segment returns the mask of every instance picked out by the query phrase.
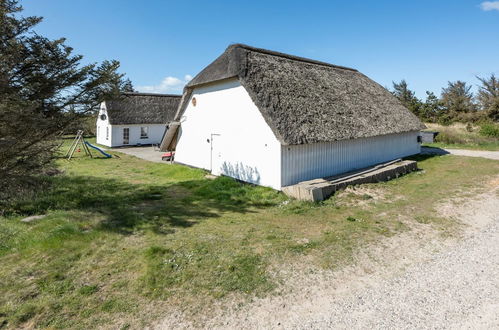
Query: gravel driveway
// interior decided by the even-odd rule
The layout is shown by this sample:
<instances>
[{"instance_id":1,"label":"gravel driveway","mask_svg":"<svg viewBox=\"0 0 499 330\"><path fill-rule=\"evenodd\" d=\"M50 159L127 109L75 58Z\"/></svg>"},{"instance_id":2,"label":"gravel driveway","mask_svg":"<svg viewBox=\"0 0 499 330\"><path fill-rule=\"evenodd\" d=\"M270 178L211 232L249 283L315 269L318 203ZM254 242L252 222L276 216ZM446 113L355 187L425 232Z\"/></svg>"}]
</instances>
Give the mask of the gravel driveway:
<instances>
[{"instance_id":1,"label":"gravel driveway","mask_svg":"<svg viewBox=\"0 0 499 330\"><path fill-rule=\"evenodd\" d=\"M476 157L480 157L492 159L499 160L499 151L484 151L472 150L450 149L446 149L427 147L421 147L421 154L437 154L441 155L450 154L462 156ZM161 161L161 156L163 152L157 150L153 147L149 146L145 147L139 147L136 146L132 147L124 147L113 149L113 151L120 152L150 161L168 164L168 162Z\"/></svg>"},{"instance_id":2,"label":"gravel driveway","mask_svg":"<svg viewBox=\"0 0 499 330\"><path fill-rule=\"evenodd\" d=\"M447 149L428 147L421 147L421 154L435 154L442 155L449 154L461 156L490 158L489 159L499 160L499 151L485 151L475 150L453 149Z\"/></svg>"},{"instance_id":3,"label":"gravel driveway","mask_svg":"<svg viewBox=\"0 0 499 330\"><path fill-rule=\"evenodd\" d=\"M494 213L488 215L490 223L480 230L449 250L436 254L427 262L415 265L400 276L346 299L334 302L329 306L329 311L313 320L295 326L295 328L318 329L316 328L401 329L428 328L445 329L499 329L499 203L491 209Z\"/></svg>"},{"instance_id":4,"label":"gravel driveway","mask_svg":"<svg viewBox=\"0 0 499 330\"><path fill-rule=\"evenodd\" d=\"M388 238L383 247L368 250L369 259L360 258L359 264L335 274L323 275L313 272L297 278L293 278L293 272L289 272L287 280L292 283L292 290L273 297L258 299L243 307L219 306L203 318L201 322L194 324L187 320L188 316L181 313L170 315L154 327L161 329L181 328L186 329L195 327L221 329L465 329L499 329L499 188L497 179L491 183L495 188L470 200L442 205L439 209L441 213L461 220L466 228L459 238L441 238L438 233L431 233L414 229L401 236Z\"/></svg>"}]
</instances>

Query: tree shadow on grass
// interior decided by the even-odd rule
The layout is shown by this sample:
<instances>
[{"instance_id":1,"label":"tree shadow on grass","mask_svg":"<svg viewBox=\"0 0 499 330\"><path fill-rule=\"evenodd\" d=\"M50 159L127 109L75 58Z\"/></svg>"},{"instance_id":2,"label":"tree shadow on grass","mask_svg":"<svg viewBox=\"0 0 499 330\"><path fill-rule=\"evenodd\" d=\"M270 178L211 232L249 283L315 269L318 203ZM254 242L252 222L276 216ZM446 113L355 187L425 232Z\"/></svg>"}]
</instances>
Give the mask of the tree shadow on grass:
<instances>
[{"instance_id":1,"label":"tree shadow on grass","mask_svg":"<svg viewBox=\"0 0 499 330\"><path fill-rule=\"evenodd\" d=\"M24 215L43 214L50 210L81 211L88 212L103 216L103 220L98 224L98 229L118 232L124 234L129 234L139 230L150 229L157 233L164 234L172 233L176 227L191 227L204 219L218 217L225 212L249 213L258 208L276 205L283 196L270 189L261 187L252 187L229 178L221 177L214 180L191 180L172 184L156 185L132 184L122 180L97 178L90 176L75 176L61 175L56 177L48 178L52 187L34 199L18 201L11 206L11 213Z\"/></svg>"}]
</instances>

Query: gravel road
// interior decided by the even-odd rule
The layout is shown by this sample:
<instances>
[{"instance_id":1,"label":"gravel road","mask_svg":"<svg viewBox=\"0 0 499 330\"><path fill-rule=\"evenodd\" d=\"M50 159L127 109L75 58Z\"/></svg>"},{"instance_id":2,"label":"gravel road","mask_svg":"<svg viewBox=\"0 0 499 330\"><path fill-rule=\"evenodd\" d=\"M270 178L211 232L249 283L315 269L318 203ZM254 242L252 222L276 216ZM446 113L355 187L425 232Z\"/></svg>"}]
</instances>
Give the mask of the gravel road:
<instances>
[{"instance_id":1,"label":"gravel road","mask_svg":"<svg viewBox=\"0 0 499 330\"><path fill-rule=\"evenodd\" d=\"M449 154L461 156L476 157L488 158L490 159L499 160L499 151L485 151L475 150L453 149L447 149L428 147L421 147L421 154L435 154L442 155Z\"/></svg>"},{"instance_id":2,"label":"gravel road","mask_svg":"<svg viewBox=\"0 0 499 330\"><path fill-rule=\"evenodd\" d=\"M495 199L496 206L488 203L488 215L477 209L468 212L468 216L483 217L477 221L484 221L488 224L448 250L434 255L428 262L414 265L401 276L380 283L374 287L347 298L332 302L328 312L314 319L295 325L295 328L308 329L342 328L373 329L409 329L422 328L445 329L499 329L499 200Z\"/></svg>"}]
</instances>

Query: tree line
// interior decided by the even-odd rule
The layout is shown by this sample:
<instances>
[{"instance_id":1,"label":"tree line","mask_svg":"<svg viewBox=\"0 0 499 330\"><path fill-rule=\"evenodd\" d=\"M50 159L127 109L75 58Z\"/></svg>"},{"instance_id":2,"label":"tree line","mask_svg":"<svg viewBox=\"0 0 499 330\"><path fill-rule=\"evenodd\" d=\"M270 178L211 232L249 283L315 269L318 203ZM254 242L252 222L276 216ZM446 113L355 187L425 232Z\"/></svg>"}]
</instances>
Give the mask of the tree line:
<instances>
[{"instance_id":1,"label":"tree line","mask_svg":"<svg viewBox=\"0 0 499 330\"><path fill-rule=\"evenodd\" d=\"M472 86L463 81L449 82L442 90L439 98L433 92L427 91L425 100L419 99L412 90L409 89L407 82L403 80L397 83L393 81L393 88L392 92L401 102L405 106L423 121L447 125L454 122L473 123L488 121L499 122L499 80L493 73L488 77L476 77L481 82L478 86L478 91L475 95L471 90Z\"/></svg>"}]
</instances>

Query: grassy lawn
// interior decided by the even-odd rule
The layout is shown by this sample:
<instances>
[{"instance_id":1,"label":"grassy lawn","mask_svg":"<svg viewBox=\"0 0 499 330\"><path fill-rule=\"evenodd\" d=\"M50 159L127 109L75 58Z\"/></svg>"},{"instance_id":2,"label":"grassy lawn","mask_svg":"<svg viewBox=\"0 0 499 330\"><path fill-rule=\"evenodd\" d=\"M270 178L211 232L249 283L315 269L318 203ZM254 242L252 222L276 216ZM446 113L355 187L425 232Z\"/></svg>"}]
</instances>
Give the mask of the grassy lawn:
<instances>
[{"instance_id":1,"label":"grassy lawn","mask_svg":"<svg viewBox=\"0 0 499 330\"><path fill-rule=\"evenodd\" d=\"M467 131L466 125L458 123L448 126L443 126L438 124L426 123L426 125L430 131L436 131L440 132L436 139L435 143L425 144L425 146L441 148L461 149L482 150L499 151L499 138L495 137L490 137L484 136L479 133L481 127L475 126L470 126Z\"/></svg>"},{"instance_id":2,"label":"grassy lawn","mask_svg":"<svg viewBox=\"0 0 499 330\"><path fill-rule=\"evenodd\" d=\"M229 178L205 179L204 171L181 166L152 163L121 154L120 159L84 158L80 152L73 161L59 160L59 165L64 174L46 178L52 187L34 198L17 202L8 209L8 215L0 221L0 327L65 327L86 329L101 326L116 328L141 327L162 316L171 305L198 311L214 301L231 297L241 299L274 294L285 279L275 275L274 271L291 263L317 268L333 269L350 262L357 248L411 228L411 223L419 222L435 228L445 235L453 232L454 223L436 215L435 208L438 203L453 196L470 194L499 173L499 161L451 156L420 158L419 167L424 170L386 183L374 184L347 190L322 203L297 202L271 189L238 183ZM34 214L47 214L44 219L28 223L20 222L23 217Z\"/></svg>"}]
</instances>

